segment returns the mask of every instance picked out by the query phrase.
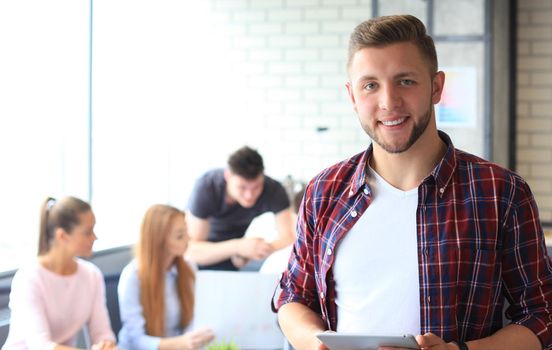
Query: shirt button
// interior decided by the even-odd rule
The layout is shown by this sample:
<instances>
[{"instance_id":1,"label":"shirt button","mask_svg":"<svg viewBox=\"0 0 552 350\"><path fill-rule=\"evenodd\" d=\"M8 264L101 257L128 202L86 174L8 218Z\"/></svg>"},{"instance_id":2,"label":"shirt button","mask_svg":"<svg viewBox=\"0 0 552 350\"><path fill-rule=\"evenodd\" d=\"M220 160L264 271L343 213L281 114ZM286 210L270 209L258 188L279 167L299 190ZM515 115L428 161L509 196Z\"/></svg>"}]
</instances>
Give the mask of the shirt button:
<instances>
[{"instance_id":1,"label":"shirt button","mask_svg":"<svg viewBox=\"0 0 552 350\"><path fill-rule=\"evenodd\" d=\"M445 190L445 188L443 187L439 189L440 194L443 194Z\"/></svg>"},{"instance_id":2,"label":"shirt button","mask_svg":"<svg viewBox=\"0 0 552 350\"><path fill-rule=\"evenodd\" d=\"M323 299L324 299L324 293L322 292L320 292L320 298Z\"/></svg>"},{"instance_id":3,"label":"shirt button","mask_svg":"<svg viewBox=\"0 0 552 350\"><path fill-rule=\"evenodd\" d=\"M354 218L355 217L357 216L357 211L355 210L353 210L350 215Z\"/></svg>"},{"instance_id":4,"label":"shirt button","mask_svg":"<svg viewBox=\"0 0 552 350\"><path fill-rule=\"evenodd\" d=\"M426 247L424 250L424 255L427 256L428 256L428 250Z\"/></svg>"},{"instance_id":5,"label":"shirt button","mask_svg":"<svg viewBox=\"0 0 552 350\"><path fill-rule=\"evenodd\" d=\"M369 192L367 188L364 188L363 192L366 194L370 193Z\"/></svg>"},{"instance_id":6,"label":"shirt button","mask_svg":"<svg viewBox=\"0 0 552 350\"><path fill-rule=\"evenodd\" d=\"M326 252L327 252L327 255L331 255L332 253L332 252L331 248L328 248Z\"/></svg>"},{"instance_id":7,"label":"shirt button","mask_svg":"<svg viewBox=\"0 0 552 350\"><path fill-rule=\"evenodd\" d=\"M353 195L353 191L351 189L349 192L349 196L352 196Z\"/></svg>"},{"instance_id":8,"label":"shirt button","mask_svg":"<svg viewBox=\"0 0 552 350\"><path fill-rule=\"evenodd\" d=\"M427 298L427 302L429 305L431 301L431 297L429 295Z\"/></svg>"}]
</instances>

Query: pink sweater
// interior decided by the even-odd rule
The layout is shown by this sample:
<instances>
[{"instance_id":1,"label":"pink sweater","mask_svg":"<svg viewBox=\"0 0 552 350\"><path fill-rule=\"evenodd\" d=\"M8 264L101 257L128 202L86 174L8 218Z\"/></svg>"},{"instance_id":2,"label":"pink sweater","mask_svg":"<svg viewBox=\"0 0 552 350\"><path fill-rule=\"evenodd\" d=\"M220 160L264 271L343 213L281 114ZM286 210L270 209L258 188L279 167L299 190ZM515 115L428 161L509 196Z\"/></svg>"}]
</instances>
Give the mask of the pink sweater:
<instances>
[{"instance_id":1,"label":"pink sweater","mask_svg":"<svg viewBox=\"0 0 552 350\"><path fill-rule=\"evenodd\" d=\"M105 301L105 287L103 278L99 269L91 263L77 258L78 267L75 274L67 276L62 276L49 271L36 262L17 271L12 282L9 306L11 310L11 316L9 334L3 349L29 349L44 350L51 349L57 344L75 346L76 335L87 324L91 343L95 344L101 340L116 340L111 328Z\"/></svg>"}]
</instances>

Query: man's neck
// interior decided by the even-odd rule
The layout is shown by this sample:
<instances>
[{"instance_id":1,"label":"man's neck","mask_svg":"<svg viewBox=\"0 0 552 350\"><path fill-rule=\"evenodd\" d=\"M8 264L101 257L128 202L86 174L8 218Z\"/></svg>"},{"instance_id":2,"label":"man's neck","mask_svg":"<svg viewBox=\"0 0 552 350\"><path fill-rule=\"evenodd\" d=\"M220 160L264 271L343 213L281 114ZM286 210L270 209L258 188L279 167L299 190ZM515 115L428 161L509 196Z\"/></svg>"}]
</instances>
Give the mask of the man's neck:
<instances>
[{"instance_id":1,"label":"man's neck","mask_svg":"<svg viewBox=\"0 0 552 350\"><path fill-rule=\"evenodd\" d=\"M370 166L391 185L401 190L406 191L418 187L423 180L428 176L445 154L447 146L440 138L436 130L434 131L427 130L426 135L422 135L419 140L406 151L401 153L389 153L374 143L373 150L373 155L370 162Z\"/></svg>"},{"instance_id":2,"label":"man's neck","mask_svg":"<svg viewBox=\"0 0 552 350\"><path fill-rule=\"evenodd\" d=\"M232 197L231 196L228 192L229 191L226 191L224 199L226 204L229 205L233 205L237 203L237 201Z\"/></svg>"}]
</instances>

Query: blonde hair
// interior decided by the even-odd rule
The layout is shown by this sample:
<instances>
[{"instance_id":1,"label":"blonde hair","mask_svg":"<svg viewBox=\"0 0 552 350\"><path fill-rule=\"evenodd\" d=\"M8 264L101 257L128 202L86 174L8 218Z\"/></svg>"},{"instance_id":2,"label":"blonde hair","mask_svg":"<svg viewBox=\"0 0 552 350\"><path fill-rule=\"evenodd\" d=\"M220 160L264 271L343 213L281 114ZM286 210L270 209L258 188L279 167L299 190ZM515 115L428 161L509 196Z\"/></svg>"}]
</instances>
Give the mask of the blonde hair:
<instances>
[{"instance_id":1,"label":"blonde hair","mask_svg":"<svg viewBox=\"0 0 552 350\"><path fill-rule=\"evenodd\" d=\"M143 218L139 241L136 247L135 252L138 264L138 274L140 282L140 300L142 305L147 335L160 337L165 336L165 272L162 258L166 253L166 242L172 226L177 216L185 216L184 212L167 205L154 205L148 209ZM193 315L194 298L193 289L195 278L194 273L181 255L173 260L177 270L177 291L180 303L181 315L180 325L183 329L191 322Z\"/></svg>"}]
</instances>

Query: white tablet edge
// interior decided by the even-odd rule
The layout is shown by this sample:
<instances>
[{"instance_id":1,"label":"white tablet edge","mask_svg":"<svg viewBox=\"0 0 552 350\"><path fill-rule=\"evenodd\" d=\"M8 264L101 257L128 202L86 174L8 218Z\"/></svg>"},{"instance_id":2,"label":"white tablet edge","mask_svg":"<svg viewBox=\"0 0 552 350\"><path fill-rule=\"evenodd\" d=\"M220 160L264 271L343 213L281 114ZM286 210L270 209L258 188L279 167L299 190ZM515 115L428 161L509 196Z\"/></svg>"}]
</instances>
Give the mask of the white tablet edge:
<instances>
[{"instance_id":1,"label":"white tablet edge","mask_svg":"<svg viewBox=\"0 0 552 350\"><path fill-rule=\"evenodd\" d=\"M386 336L362 334L328 332L323 332L316 335L322 342L332 350L343 349L343 350L376 349L380 346L389 346L402 347L412 349L420 349L413 335L393 336Z\"/></svg>"}]
</instances>

